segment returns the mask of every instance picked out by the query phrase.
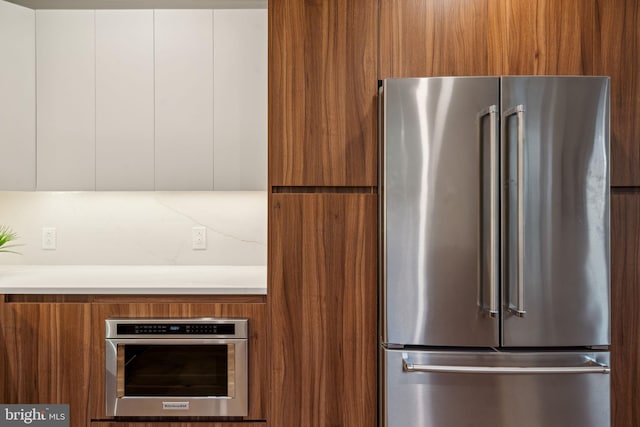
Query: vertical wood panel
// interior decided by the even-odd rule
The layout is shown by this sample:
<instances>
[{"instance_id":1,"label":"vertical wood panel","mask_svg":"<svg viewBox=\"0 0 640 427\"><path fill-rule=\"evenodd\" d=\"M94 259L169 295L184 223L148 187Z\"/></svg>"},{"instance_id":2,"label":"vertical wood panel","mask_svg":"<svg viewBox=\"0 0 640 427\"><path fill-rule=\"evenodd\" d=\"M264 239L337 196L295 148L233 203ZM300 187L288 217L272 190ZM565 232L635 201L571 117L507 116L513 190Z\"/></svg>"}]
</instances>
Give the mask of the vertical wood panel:
<instances>
[{"instance_id":1,"label":"vertical wood panel","mask_svg":"<svg viewBox=\"0 0 640 427\"><path fill-rule=\"evenodd\" d=\"M636 0L596 0L596 74L611 76L611 156L612 172L611 181L613 186L640 186L640 3Z\"/></svg>"},{"instance_id":2,"label":"vertical wood panel","mask_svg":"<svg viewBox=\"0 0 640 427\"><path fill-rule=\"evenodd\" d=\"M503 17L498 0L381 0L380 27L380 79L391 77L451 76L500 74L502 69L501 53L504 41L500 28Z\"/></svg>"},{"instance_id":3,"label":"vertical wood panel","mask_svg":"<svg viewBox=\"0 0 640 427\"><path fill-rule=\"evenodd\" d=\"M536 0L532 1L514 0L503 0L505 5L507 40L507 66L506 73L512 75L593 75L593 53L594 1L574 0Z\"/></svg>"},{"instance_id":4,"label":"vertical wood panel","mask_svg":"<svg viewBox=\"0 0 640 427\"><path fill-rule=\"evenodd\" d=\"M270 267L270 288L272 327L272 409L270 423L275 426L373 426L376 422L376 300L377 296L376 265L376 196L347 194L273 194L271 198Z\"/></svg>"},{"instance_id":5,"label":"vertical wood panel","mask_svg":"<svg viewBox=\"0 0 640 427\"><path fill-rule=\"evenodd\" d=\"M487 31L488 37L487 43L488 53L488 74L494 76L507 74L508 65L507 55L508 41L508 32L505 30L507 23L506 9L504 5L505 0L488 0L488 14L487 23L488 27Z\"/></svg>"},{"instance_id":6,"label":"vertical wood panel","mask_svg":"<svg viewBox=\"0 0 640 427\"><path fill-rule=\"evenodd\" d=\"M90 341L90 304L37 304L5 303L2 306L2 335L4 363L2 383L2 403L29 404L70 404L70 421L72 426L86 426L88 422L89 385L90 369L99 369L103 368L91 362Z\"/></svg>"},{"instance_id":7,"label":"vertical wood panel","mask_svg":"<svg viewBox=\"0 0 640 427\"><path fill-rule=\"evenodd\" d=\"M377 47L377 3L367 0L274 0L269 7L269 161L270 185L343 186L369 186L376 184L376 110L377 76L376 69Z\"/></svg>"},{"instance_id":8,"label":"vertical wood panel","mask_svg":"<svg viewBox=\"0 0 640 427\"><path fill-rule=\"evenodd\" d=\"M623 193L612 195L611 214L612 276L611 282L612 298L611 304L612 330L611 360L612 370L612 427L628 427L640 425L640 309L640 232L640 193Z\"/></svg>"},{"instance_id":9,"label":"vertical wood panel","mask_svg":"<svg viewBox=\"0 0 640 427\"><path fill-rule=\"evenodd\" d=\"M573 0L536 0L532 1L514 0L381 0L380 29L380 78L457 75L497 75L501 74L528 75L562 74L577 75L594 74L594 30L595 10L593 1Z\"/></svg>"},{"instance_id":10,"label":"vertical wood panel","mask_svg":"<svg viewBox=\"0 0 640 427\"><path fill-rule=\"evenodd\" d=\"M292 153L294 144L303 144L304 140L305 112L303 103L305 98L304 63L304 48L305 24L303 2L299 0L272 0L268 12L269 16L268 107L268 131L269 185L284 185L289 182L299 180L303 172L303 163L296 158L300 155Z\"/></svg>"}]
</instances>

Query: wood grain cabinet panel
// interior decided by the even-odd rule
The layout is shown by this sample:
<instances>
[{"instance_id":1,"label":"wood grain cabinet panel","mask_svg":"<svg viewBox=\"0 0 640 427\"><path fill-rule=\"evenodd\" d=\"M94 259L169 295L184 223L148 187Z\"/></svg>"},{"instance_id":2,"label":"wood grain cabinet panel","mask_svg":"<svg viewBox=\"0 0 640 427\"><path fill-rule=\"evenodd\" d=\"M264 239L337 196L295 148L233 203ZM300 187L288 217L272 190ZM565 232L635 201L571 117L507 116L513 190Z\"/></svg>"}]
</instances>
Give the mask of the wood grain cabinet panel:
<instances>
[{"instance_id":1,"label":"wood grain cabinet panel","mask_svg":"<svg viewBox=\"0 0 640 427\"><path fill-rule=\"evenodd\" d=\"M506 26L503 30L507 33L506 64L505 74L516 75L592 75L594 71L594 17L595 5L593 1L575 0L539 0L535 1L513 0L502 0Z\"/></svg>"},{"instance_id":2,"label":"wood grain cabinet panel","mask_svg":"<svg viewBox=\"0 0 640 427\"><path fill-rule=\"evenodd\" d=\"M611 206L611 259L612 267L611 290L612 341L611 350L612 382L612 427L628 427L640 425L640 352L640 272L640 192L613 194Z\"/></svg>"},{"instance_id":3,"label":"wood grain cabinet panel","mask_svg":"<svg viewBox=\"0 0 640 427\"><path fill-rule=\"evenodd\" d=\"M376 194L273 194L271 198L270 260L270 310L272 321L272 406L270 424L277 427L326 426L372 427L376 425L376 380L377 368L376 335L377 261Z\"/></svg>"},{"instance_id":4,"label":"wood grain cabinet panel","mask_svg":"<svg viewBox=\"0 0 640 427\"><path fill-rule=\"evenodd\" d=\"M0 310L2 322L1 333L3 365L2 392L2 403L29 404L69 404L71 426L87 426L88 420L89 381L91 361L90 344L90 304L80 304L46 303L42 304L20 303L1 303Z\"/></svg>"},{"instance_id":5,"label":"wood grain cabinet panel","mask_svg":"<svg viewBox=\"0 0 640 427\"><path fill-rule=\"evenodd\" d=\"M369 0L274 0L269 3L269 177L271 186L376 186L376 115L377 74L376 69L377 47L377 2Z\"/></svg>"},{"instance_id":6,"label":"wood grain cabinet panel","mask_svg":"<svg viewBox=\"0 0 640 427\"><path fill-rule=\"evenodd\" d=\"M581 0L462 0L453 2L446 0L381 0L380 27L380 78L397 77L480 75L499 75L594 74L594 3Z\"/></svg>"},{"instance_id":7,"label":"wood grain cabinet panel","mask_svg":"<svg viewBox=\"0 0 640 427\"><path fill-rule=\"evenodd\" d=\"M596 50L596 74L611 76L611 160L612 170L611 181L613 186L640 186L640 23L640 3L636 0L596 0Z\"/></svg>"},{"instance_id":8,"label":"wood grain cabinet panel","mask_svg":"<svg viewBox=\"0 0 640 427\"><path fill-rule=\"evenodd\" d=\"M269 372L268 368L266 313L266 303L252 304L188 303L161 303L157 302L139 303L123 303L94 303L92 309L92 364L99 370L92 372L90 411L92 419L105 419L105 380L104 376L105 344L105 320L109 318L183 318L214 317L249 318L249 414L245 419L254 420L266 420L267 416ZM147 425L148 424L114 424L120 426ZM175 424L176 427L184 424ZM218 424L205 424L213 426Z\"/></svg>"},{"instance_id":9,"label":"wood grain cabinet panel","mask_svg":"<svg viewBox=\"0 0 640 427\"><path fill-rule=\"evenodd\" d=\"M502 73L501 52L505 43L505 33L500 28L504 18L499 0L459 0L454 2L447 0L380 0L380 79L388 78L475 75L494 75Z\"/></svg>"}]
</instances>

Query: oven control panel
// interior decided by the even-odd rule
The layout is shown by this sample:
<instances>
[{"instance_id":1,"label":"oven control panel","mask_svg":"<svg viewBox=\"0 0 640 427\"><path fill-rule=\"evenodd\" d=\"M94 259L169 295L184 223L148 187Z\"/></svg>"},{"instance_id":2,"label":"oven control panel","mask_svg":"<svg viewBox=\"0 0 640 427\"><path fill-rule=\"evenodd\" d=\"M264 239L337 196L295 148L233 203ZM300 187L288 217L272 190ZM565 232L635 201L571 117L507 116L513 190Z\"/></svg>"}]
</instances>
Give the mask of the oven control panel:
<instances>
[{"instance_id":1,"label":"oven control panel","mask_svg":"<svg viewBox=\"0 0 640 427\"><path fill-rule=\"evenodd\" d=\"M106 338L138 338L151 337L199 338L247 339L247 335L248 319L220 318L166 319L127 319L121 318L105 320L106 328Z\"/></svg>"},{"instance_id":2,"label":"oven control panel","mask_svg":"<svg viewBox=\"0 0 640 427\"><path fill-rule=\"evenodd\" d=\"M120 335L208 335L235 335L235 324L204 323L184 324L167 324L155 323L149 324L142 323L138 324L117 324L117 333Z\"/></svg>"}]
</instances>

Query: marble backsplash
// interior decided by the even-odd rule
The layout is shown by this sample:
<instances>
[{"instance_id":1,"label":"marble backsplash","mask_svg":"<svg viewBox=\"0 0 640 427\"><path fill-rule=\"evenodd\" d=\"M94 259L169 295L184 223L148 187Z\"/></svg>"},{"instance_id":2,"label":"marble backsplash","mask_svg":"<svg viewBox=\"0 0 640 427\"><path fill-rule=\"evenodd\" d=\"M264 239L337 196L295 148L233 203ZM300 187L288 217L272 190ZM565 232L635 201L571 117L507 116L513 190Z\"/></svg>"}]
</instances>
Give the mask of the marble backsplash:
<instances>
[{"instance_id":1,"label":"marble backsplash","mask_svg":"<svg viewBox=\"0 0 640 427\"><path fill-rule=\"evenodd\" d=\"M22 255L0 253L0 265L262 265L266 265L267 253L267 193L258 191L234 192L0 192L0 224L10 226L19 236L17 249ZM193 250L191 237L193 226L204 226L207 231L207 250ZM56 227L57 250L42 250L42 227Z\"/></svg>"}]
</instances>

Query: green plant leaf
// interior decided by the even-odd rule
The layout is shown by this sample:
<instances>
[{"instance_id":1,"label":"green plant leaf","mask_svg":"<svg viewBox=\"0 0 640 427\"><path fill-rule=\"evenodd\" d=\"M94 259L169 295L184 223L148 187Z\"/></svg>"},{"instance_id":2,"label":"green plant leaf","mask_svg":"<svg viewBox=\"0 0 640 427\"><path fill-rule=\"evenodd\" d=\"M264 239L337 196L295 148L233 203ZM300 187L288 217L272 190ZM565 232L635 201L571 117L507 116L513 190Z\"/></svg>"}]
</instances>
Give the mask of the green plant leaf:
<instances>
[{"instance_id":1,"label":"green plant leaf","mask_svg":"<svg viewBox=\"0 0 640 427\"><path fill-rule=\"evenodd\" d=\"M12 253L19 254L18 252L8 249L10 248L14 248L22 245L12 244L8 244L18 238L17 233L13 232L8 226L2 225L0 228L0 253L4 252L5 253Z\"/></svg>"}]
</instances>

